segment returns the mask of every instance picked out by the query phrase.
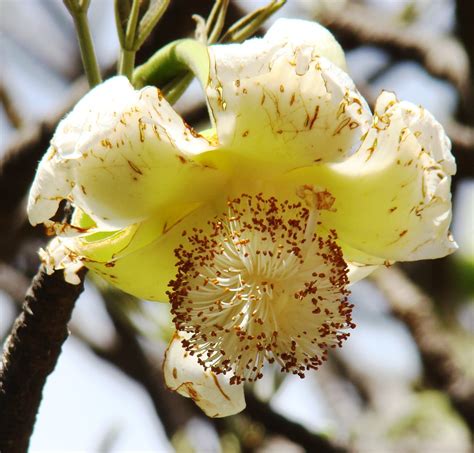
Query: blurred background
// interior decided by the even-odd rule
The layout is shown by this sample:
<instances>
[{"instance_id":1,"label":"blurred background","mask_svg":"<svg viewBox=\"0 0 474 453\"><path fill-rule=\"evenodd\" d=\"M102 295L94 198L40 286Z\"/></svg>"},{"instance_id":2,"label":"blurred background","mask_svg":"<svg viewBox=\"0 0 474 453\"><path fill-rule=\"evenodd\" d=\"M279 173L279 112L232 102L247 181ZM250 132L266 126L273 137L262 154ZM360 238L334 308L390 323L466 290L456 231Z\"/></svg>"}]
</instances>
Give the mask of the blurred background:
<instances>
[{"instance_id":1,"label":"blurred background","mask_svg":"<svg viewBox=\"0 0 474 453\"><path fill-rule=\"evenodd\" d=\"M113 290L94 278L87 279L85 290L77 302L70 327L72 335L65 344L56 369L48 379L29 451L284 452L314 451L321 435L343 451L370 452L411 452L470 453L474 423L474 100L473 96L474 18L472 0L290 0L263 26L261 33L279 16L319 20L334 33L346 52L350 75L370 105L383 88L396 92L399 98L423 105L444 125L453 142L453 151L458 163L458 173L453 180L454 210L453 234L461 249L445 259L397 265L353 286L351 295L357 327L343 348L333 353L328 363L302 380L294 376L283 376L269 367L265 377L248 389L247 408L242 414L221 420L207 419L190 401L166 391L162 382L161 361L173 327L167 305L137 300ZM30 281L38 266L37 249L48 241L41 228L32 229L25 218L25 197L39 159L46 149L57 122L87 89L72 21L61 0L0 0L0 133L0 336L5 341ZM136 58L139 64L168 41L193 34L195 26L191 14L209 15L212 1L171 0L171 6ZM112 0L92 0L89 15L98 58L104 74L113 74L119 48L115 25ZM200 87L193 82L175 107L192 126L204 127L208 117ZM230 0L228 24L267 2L252 0Z\"/></svg>"}]
</instances>

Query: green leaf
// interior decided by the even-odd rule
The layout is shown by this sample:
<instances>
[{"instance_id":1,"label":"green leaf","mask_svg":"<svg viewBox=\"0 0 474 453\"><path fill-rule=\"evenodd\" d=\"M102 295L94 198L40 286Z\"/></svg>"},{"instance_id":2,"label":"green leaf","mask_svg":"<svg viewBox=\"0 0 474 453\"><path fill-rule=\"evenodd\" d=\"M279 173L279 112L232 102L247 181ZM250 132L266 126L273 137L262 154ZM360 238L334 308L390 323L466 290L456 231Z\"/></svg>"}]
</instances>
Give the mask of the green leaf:
<instances>
[{"instance_id":1,"label":"green leaf","mask_svg":"<svg viewBox=\"0 0 474 453\"><path fill-rule=\"evenodd\" d=\"M142 17L139 23L136 40L135 41L135 50L139 49L151 32L161 18L168 7L171 0L149 0L149 4L147 9L145 13Z\"/></svg>"},{"instance_id":2,"label":"green leaf","mask_svg":"<svg viewBox=\"0 0 474 453\"><path fill-rule=\"evenodd\" d=\"M272 0L269 4L250 13L232 25L220 39L219 42L240 42L253 35L264 22L287 2L285 0Z\"/></svg>"},{"instance_id":3,"label":"green leaf","mask_svg":"<svg viewBox=\"0 0 474 453\"><path fill-rule=\"evenodd\" d=\"M208 39L208 43L211 44L217 42L223 29L226 15L229 3L229 0L216 0L216 1L206 22L206 28Z\"/></svg>"},{"instance_id":4,"label":"green leaf","mask_svg":"<svg viewBox=\"0 0 474 453\"><path fill-rule=\"evenodd\" d=\"M131 0L115 0L115 13L116 25L120 43L123 48L125 45L125 34L128 18L130 14L131 8Z\"/></svg>"}]
</instances>

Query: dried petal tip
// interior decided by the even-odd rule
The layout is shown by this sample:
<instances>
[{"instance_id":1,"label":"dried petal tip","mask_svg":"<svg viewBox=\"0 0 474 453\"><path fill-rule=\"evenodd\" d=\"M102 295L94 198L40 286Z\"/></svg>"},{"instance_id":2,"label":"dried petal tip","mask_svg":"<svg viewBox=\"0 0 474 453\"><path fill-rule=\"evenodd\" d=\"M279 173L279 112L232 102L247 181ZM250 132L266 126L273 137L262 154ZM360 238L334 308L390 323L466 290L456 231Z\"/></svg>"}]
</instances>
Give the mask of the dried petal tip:
<instances>
[{"instance_id":1,"label":"dried petal tip","mask_svg":"<svg viewBox=\"0 0 474 453\"><path fill-rule=\"evenodd\" d=\"M61 238L55 237L48 245L45 249L40 249L39 253L41 261L45 268L48 275L50 275L57 270L64 270L64 277L65 281L71 284L76 285L80 284L81 281L77 273L83 266L83 264L76 254L67 248Z\"/></svg>"},{"instance_id":2,"label":"dried petal tip","mask_svg":"<svg viewBox=\"0 0 474 453\"><path fill-rule=\"evenodd\" d=\"M177 249L178 273L171 285L170 297L176 329L187 333L188 338L182 340L183 347L205 368L217 374L233 372L232 383L238 384L244 381L254 381L262 376L262 368L265 360L278 363L283 371L304 377L306 370L317 369L326 359L329 348L340 346L349 335L346 329L354 327L351 316L352 307L347 300L348 270L340 248L335 242L335 232L323 237L315 233L318 212L314 207L309 209L299 203L279 202L274 198L267 199L260 195L255 196L243 195L228 203L228 213L210 222L209 231L197 230L187 235L188 243Z\"/></svg>"}]
</instances>

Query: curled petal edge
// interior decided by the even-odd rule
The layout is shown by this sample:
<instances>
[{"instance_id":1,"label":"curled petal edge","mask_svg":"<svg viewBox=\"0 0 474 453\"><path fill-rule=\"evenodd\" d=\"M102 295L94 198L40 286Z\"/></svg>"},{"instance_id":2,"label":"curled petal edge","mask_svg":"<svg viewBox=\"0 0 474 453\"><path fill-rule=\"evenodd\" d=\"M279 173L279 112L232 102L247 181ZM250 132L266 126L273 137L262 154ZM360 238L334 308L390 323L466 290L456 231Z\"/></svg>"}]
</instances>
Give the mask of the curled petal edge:
<instances>
[{"instance_id":1,"label":"curled petal edge","mask_svg":"<svg viewBox=\"0 0 474 453\"><path fill-rule=\"evenodd\" d=\"M229 375L217 375L199 365L197 359L184 350L181 343L183 333L175 333L166 352L163 367L165 382L169 389L193 400L209 417L218 418L236 414L242 411L246 407L245 402L243 384L229 384Z\"/></svg>"}]
</instances>

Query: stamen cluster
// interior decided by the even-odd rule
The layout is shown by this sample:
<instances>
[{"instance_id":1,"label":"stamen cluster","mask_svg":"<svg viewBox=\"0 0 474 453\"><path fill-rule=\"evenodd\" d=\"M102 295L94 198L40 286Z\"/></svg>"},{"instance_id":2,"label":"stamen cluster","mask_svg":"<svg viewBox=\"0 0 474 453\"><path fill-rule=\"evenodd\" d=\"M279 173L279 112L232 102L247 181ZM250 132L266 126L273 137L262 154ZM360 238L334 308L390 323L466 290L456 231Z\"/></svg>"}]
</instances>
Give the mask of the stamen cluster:
<instances>
[{"instance_id":1,"label":"stamen cluster","mask_svg":"<svg viewBox=\"0 0 474 453\"><path fill-rule=\"evenodd\" d=\"M182 233L188 241L175 250L178 270L175 280L171 281L169 294L176 329L187 334L182 346L191 354L196 356L201 365L217 374L232 372L231 382L253 381L261 377L265 360L278 363L283 371L304 377L306 370L316 369L327 359L328 349L338 346L349 336L347 329L355 327L351 315L353 306L348 303L348 271L334 231L324 236L318 236L317 207L305 207L302 203L279 202L274 198L264 198L261 194L252 196L246 194L228 202L228 213L211 220L205 228Z\"/></svg>"}]
</instances>

